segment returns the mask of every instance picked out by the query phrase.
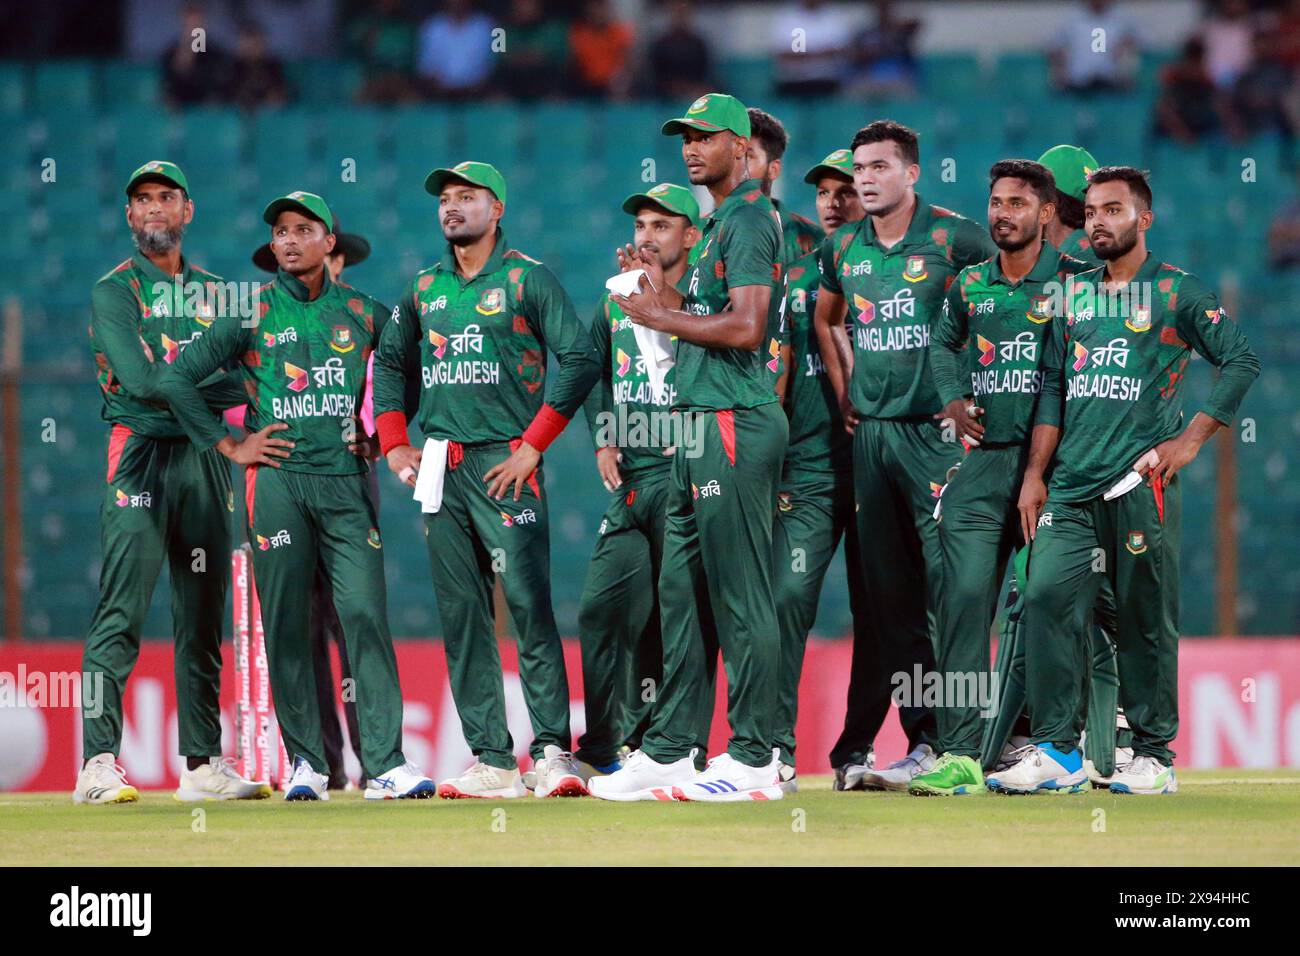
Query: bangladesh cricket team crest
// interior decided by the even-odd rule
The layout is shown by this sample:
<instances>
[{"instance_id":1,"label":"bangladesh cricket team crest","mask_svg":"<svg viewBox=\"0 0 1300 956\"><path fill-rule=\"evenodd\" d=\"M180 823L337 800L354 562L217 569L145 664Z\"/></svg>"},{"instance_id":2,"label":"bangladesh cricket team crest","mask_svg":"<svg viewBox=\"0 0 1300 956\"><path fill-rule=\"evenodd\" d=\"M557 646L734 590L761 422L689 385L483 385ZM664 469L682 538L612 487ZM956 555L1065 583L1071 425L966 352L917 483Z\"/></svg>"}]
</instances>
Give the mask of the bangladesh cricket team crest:
<instances>
[{"instance_id":1,"label":"bangladesh cricket team crest","mask_svg":"<svg viewBox=\"0 0 1300 956\"><path fill-rule=\"evenodd\" d=\"M505 290L499 287L485 291L475 308L478 313L487 316L499 314L504 309L505 295Z\"/></svg>"},{"instance_id":2,"label":"bangladesh cricket team crest","mask_svg":"<svg viewBox=\"0 0 1300 956\"><path fill-rule=\"evenodd\" d=\"M355 343L352 337L352 331L350 327L346 326L333 326L330 347L334 350L341 353L347 353L353 350Z\"/></svg>"},{"instance_id":3,"label":"bangladesh cricket team crest","mask_svg":"<svg viewBox=\"0 0 1300 956\"><path fill-rule=\"evenodd\" d=\"M372 548L379 549L382 547L380 534L378 528L370 528L367 537L367 542Z\"/></svg>"},{"instance_id":4,"label":"bangladesh cricket team crest","mask_svg":"<svg viewBox=\"0 0 1300 956\"><path fill-rule=\"evenodd\" d=\"M778 509L782 512L788 512L792 511L794 506L790 492L780 492L778 495Z\"/></svg>"},{"instance_id":5,"label":"bangladesh cricket team crest","mask_svg":"<svg viewBox=\"0 0 1300 956\"><path fill-rule=\"evenodd\" d=\"M1126 549L1132 554L1137 555L1144 553L1147 549L1147 545L1144 532L1140 531L1130 531L1127 536L1125 544Z\"/></svg>"},{"instance_id":6,"label":"bangladesh cricket team crest","mask_svg":"<svg viewBox=\"0 0 1300 956\"><path fill-rule=\"evenodd\" d=\"M1152 322L1150 306L1135 306L1130 317L1125 323L1126 328L1135 333L1139 333L1147 331L1151 328Z\"/></svg>"},{"instance_id":7,"label":"bangladesh cricket team crest","mask_svg":"<svg viewBox=\"0 0 1300 956\"><path fill-rule=\"evenodd\" d=\"M1051 316L1050 301L1050 297L1036 295L1031 298L1031 308L1025 315L1030 321L1038 324L1042 324L1050 320Z\"/></svg>"},{"instance_id":8,"label":"bangladesh cricket team crest","mask_svg":"<svg viewBox=\"0 0 1300 956\"><path fill-rule=\"evenodd\" d=\"M924 256L909 256L906 263L903 277L906 281L913 282L918 282L928 278L928 273L925 262Z\"/></svg>"}]
</instances>

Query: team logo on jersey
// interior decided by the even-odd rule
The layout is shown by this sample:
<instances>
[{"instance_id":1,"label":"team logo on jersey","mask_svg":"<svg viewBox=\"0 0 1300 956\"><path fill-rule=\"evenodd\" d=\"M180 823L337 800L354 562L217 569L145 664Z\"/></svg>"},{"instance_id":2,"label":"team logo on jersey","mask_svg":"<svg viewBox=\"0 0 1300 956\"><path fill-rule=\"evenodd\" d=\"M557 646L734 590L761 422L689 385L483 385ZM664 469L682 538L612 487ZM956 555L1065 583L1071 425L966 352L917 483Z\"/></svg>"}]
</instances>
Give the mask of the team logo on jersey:
<instances>
[{"instance_id":1,"label":"team logo on jersey","mask_svg":"<svg viewBox=\"0 0 1300 956\"><path fill-rule=\"evenodd\" d=\"M1130 531L1127 536L1125 544L1126 549L1133 555L1138 555L1145 552L1147 548L1144 531Z\"/></svg>"},{"instance_id":2,"label":"team logo on jersey","mask_svg":"<svg viewBox=\"0 0 1300 956\"><path fill-rule=\"evenodd\" d=\"M929 485L932 497L937 499L941 497L944 486L941 484L930 480Z\"/></svg>"},{"instance_id":3,"label":"team logo on jersey","mask_svg":"<svg viewBox=\"0 0 1300 956\"><path fill-rule=\"evenodd\" d=\"M233 513L234 511L234 497L233 490L227 490L227 496L226 505L228 512Z\"/></svg>"},{"instance_id":4,"label":"team logo on jersey","mask_svg":"<svg viewBox=\"0 0 1300 956\"><path fill-rule=\"evenodd\" d=\"M499 511L499 516L502 518L502 527L512 527L514 523L514 519L510 515L503 511Z\"/></svg>"},{"instance_id":5,"label":"team logo on jersey","mask_svg":"<svg viewBox=\"0 0 1300 956\"><path fill-rule=\"evenodd\" d=\"M127 507L130 502L130 497L124 493L119 489L115 489L115 503L117 507Z\"/></svg>"},{"instance_id":6,"label":"team logo on jersey","mask_svg":"<svg viewBox=\"0 0 1300 956\"><path fill-rule=\"evenodd\" d=\"M1030 311L1026 313L1026 317L1032 322L1039 324L1049 321L1051 317L1050 296L1044 296L1036 295L1031 298L1031 306Z\"/></svg>"},{"instance_id":7,"label":"team logo on jersey","mask_svg":"<svg viewBox=\"0 0 1300 956\"><path fill-rule=\"evenodd\" d=\"M1224 309L1222 307L1212 310L1207 309L1205 312L1206 317L1210 320L1212 325L1217 325L1219 322L1225 315Z\"/></svg>"},{"instance_id":8,"label":"team logo on jersey","mask_svg":"<svg viewBox=\"0 0 1300 956\"><path fill-rule=\"evenodd\" d=\"M794 506L790 492L780 492L778 495L778 509L782 512L788 512L792 511Z\"/></svg>"},{"instance_id":9,"label":"team logo on jersey","mask_svg":"<svg viewBox=\"0 0 1300 956\"><path fill-rule=\"evenodd\" d=\"M769 371L775 374L779 368L780 346L778 340L774 338L770 340L768 351L772 358L766 363Z\"/></svg>"},{"instance_id":10,"label":"team logo on jersey","mask_svg":"<svg viewBox=\"0 0 1300 956\"><path fill-rule=\"evenodd\" d=\"M636 489L631 489L625 497L625 505L630 507L634 504L637 494Z\"/></svg>"},{"instance_id":11,"label":"team logo on jersey","mask_svg":"<svg viewBox=\"0 0 1300 956\"><path fill-rule=\"evenodd\" d=\"M276 334L264 331L263 335L265 347L270 348L276 344Z\"/></svg>"},{"instance_id":12,"label":"team logo on jersey","mask_svg":"<svg viewBox=\"0 0 1300 956\"><path fill-rule=\"evenodd\" d=\"M161 341L164 351L164 362L167 364L173 364L179 353L179 347L178 343L165 334L161 334Z\"/></svg>"},{"instance_id":13,"label":"team logo on jersey","mask_svg":"<svg viewBox=\"0 0 1300 956\"><path fill-rule=\"evenodd\" d=\"M448 339L430 328L429 333L429 342L434 348L434 356L441 360L445 355Z\"/></svg>"},{"instance_id":14,"label":"team logo on jersey","mask_svg":"<svg viewBox=\"0 0 1300 956\"><path fill-rule=\"evenodd\" d=\"M853 299L854 306L858 311L857 320L863 324L869 324L875 319L875 307L873 303L854 292Z\"/></svg>"},{"instance_id":15,"label":"team logo on jersey","mask_svg":"<svg viewBox=\"0 0 1300 956\"><path fill-rule=\"evenodd\" d=\"M379 530L376 528L370 528L367 537L367 542L372 548L381 549L382 545Z\"/></svg>"},{"instance_id":16,"label":"team logo on jersey","mask_svg":"<svg viewBox=\"0 0 1300 956\"><path fill-rule=\"evenodd\" d=\"M928 278L928 272L926 268L924 256L909 256L907 260L903 278L907 281L912 282L918 282Z\"/></svg>"},{"instance_id":17,"label":"team logo on jersey","mask_svg":"<svg viewBox=\"0 0 1300 956\"><path fill-rule=\"evenodd\" d=\"M699 490L698 486L693 483L691 483L693 499L699 499Z\"/></svg>"},{"instance_id":18,"label":"team logo on jersey","mask_svg":"<svg viewBox=\"0 0 1300 956\"><path fill-rule=\"evenodd\" d=\"M284 362L284 373L290 379L289 390L295 392L300 392L308 387L308 371L290 363Z\"/></svg>"},{"instance_id":19,"label":"team logo on jersey","mask_svg":"<svg viewBox=\"0 0 1300 956\"><path fill-rule=\"evenodd\" d=\"M1089 350L1076 340L1074 346L1075 361L1073 363L1072 367L1075 372L1082 371L1087 364L1089 356Z\"/></svg>"},{"instance_id":20,"label":"team logo on jersey","mask_svg":"<svg viewBox=\"0 0 1300 956\"><path fill-rule=\"evenodd\" d=\"M631 367L631 357L620 348L616 350L616 358L619 364L617 371L618 377L624 377L629 371Z\"/></svg>"},{"instance_id":21,"label":"team logo on jersey","mask_svg":"<svg viewBox=\"0 0 1300 956\"><path fill-rule=\"evenodd\" d=\"M487 316L498 314L503 310L505 299L505 290L499 287L485 291L475 308L478 313Z\"/></svg>"},{"instance_id":22,"label":"team logo on jersey","mask_svg":"<svg viewBox=\"0 0 1300 956\"><path fill-rule=\"evenodd\" d=\"M977 334L977 346L980 351L979 362L980 366L988 366L994 362L996 349L995 343L988 340L981 335Z\"/></svg>"},{"instance_id":23,"label":"team logo on jersey","mask_svg":"<svg viewBox=\"0 0 1300 956\"><path fill-rule=\"evenodd\" d=\"M168 317L170 313L169 306L165 298L160 297L153 302L152 311L152 315L160 317Z\"/></svg>"},{"instance_id":24,"label":"team logo on jersey","mask_svg":"<svg viewBox=\"0 0 1300 956\"><path fill-rule=\"evenodd\" d=\"M269 538L262 535L256 535L256 539L260 550L265 551L291 544L291 537L289 533L286 529L282 529Z\"/></svg>"},{"instance_id":25,"label":"team logo on jersey","mask_svg":"<svg viewBox=\"0 0 1300 956\"><path fill-rule=\"evenodd\" d=\"M332 335L330 343L330 347L337 352L342 353L347 353L353 350L355 346L355 342L352 337L352 332L350 327L346 326L334 326L332 330Z\"/></svg>"},{"instance_id":26,"label":"team logo on jersey","mask_svg":"<svg viewBox=\"0 0 1300 956\"><path fill-rule=\"evenodd\" d=\"M1138 333L1144 332L1150 329L1152 324L1151 310L1150 306L1135 306L1130 317L1125 323L1126 328L1133 332Z\"/></svg>"}]
</instances>

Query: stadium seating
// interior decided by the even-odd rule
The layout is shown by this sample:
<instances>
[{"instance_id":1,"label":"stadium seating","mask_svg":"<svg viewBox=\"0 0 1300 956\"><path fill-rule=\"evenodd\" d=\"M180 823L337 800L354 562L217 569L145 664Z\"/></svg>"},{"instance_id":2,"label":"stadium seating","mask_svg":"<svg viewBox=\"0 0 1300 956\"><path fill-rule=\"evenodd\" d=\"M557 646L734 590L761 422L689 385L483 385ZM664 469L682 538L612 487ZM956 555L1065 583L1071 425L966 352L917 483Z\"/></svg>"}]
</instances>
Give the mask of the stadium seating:
<instances>
[{"instance_id":1,"label":"stadium seating","mask_svg":"<svg viewBox=\"0 0 1300 956\"><path fill-rule=\"evenodd\" d=\"M291 108L250 114L219 107L171 114L159 106L156 65L62 62L36 65L0 64L0 210L6 222L0 254L41 264L38 270L14 270L2 294L20 299L25 313L24 359L34 376L22 387L24 526L29 554L26 608L29 635L80 636L89 621L98 562L97 497L81 491L102 488L104 437L86 332L90 284L131 251L121 216L124 177L145 158L175 157L188 172L198 212L186 242L192 259L232 279L258 278L248 256L267 236L259 211L270 198L294 187L322 192L349 230L367 235L375 253L346 278L391 305L414 273L441 254L435 203L421 188L430 168L468 158L491 161L503 171L512 189L506 223L511 243L553 267L586 320L613 266L613 247L630 237L630 221L617 208L623 197L656 181L683 180L679 140L659 134L659 125L684 104L497 103L374 110L349 103L358 70L347 63L300 64L290 74L302 98ZM812 196L802 172L871 118L888 114L922 131L922 195L982 221L990 163L1007 155L1034 156L1055 142L1081 140L1104 162L1141 162L1152 168L1158 215L1150 243L1160 256L1238 290L1234 310L1264 361L1264 372L1241 413L1258 424L1256 445L1239 444L1242 626L1247 633L1290 633L1300 618L1300 568L1292 532L1300 521L1300 425L1291 391L1300 369L1300 340L1292 332L1300 275L1274 276L1266 266L1263 243L1270 216L1296 192L1275 139L1189 149L1149 140L1151 83L1125 98L1068 99L1051 94L1042 56L1012 53L986 65L965 54L930 57L924 64L923 93L913 100L781 102L769 96L770 70L757 61L721 64L727 87L783 118L793 135L779 192L788 207L812 215ZM545 456L552 479L554 599L563 633L575 633L578 596L605 494L594 474L585 422L577 421ZM400 487L384 475L382 501L392 622L396 634L437 633L438 624L418 520ZM1185 633L1208 633L1213 626L1215 468L1209 453L1185 472L1183 618ZM816 631L840 636L849 630L842 566L836 559ZM1190 378L1189 410L1211 385L1211 371L1198 360ZM146 626L151 635L170 634L168 604L158 600ZM59 421L59 441L40 442L41 422L49 416ZM41 160L57 160L56 182L41 181ZM344 158L356 159L356 182L340 177ZM1255 159L1255 181L1242 181L1241 159ZM1126 123L1109 121L1121 104ZM951 158L956 178L942 175Z\"/></svg>"}]
</instances>

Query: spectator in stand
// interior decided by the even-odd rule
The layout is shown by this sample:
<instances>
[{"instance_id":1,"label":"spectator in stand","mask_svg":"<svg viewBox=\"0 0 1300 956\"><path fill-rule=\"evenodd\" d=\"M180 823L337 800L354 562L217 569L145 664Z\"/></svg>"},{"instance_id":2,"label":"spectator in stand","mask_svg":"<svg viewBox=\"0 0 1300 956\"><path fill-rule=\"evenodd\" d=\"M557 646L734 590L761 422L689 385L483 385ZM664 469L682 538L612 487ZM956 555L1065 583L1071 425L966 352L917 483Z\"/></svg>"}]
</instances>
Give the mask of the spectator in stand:
<instances>
[{"instance_id":1,"label":"spectator in stand","mask_svg":"<svg viewBox=\"0 0 1300 956\"><path fill-rule=\"evenodd\" d=\"M852 45L852 65L848 86L851 94L872 96L910 96L915 94L919 79L919 64L914 48L921 24L917 19L900 19L891 0L876 0L876 24L860 31L854 38Z\"/></svg>"},{"instance_id":2,"label":"spectator in stand","mask_svg":"<svg viewBox=\"0 0 1300 956\"><path fill-rule=\"evenodd\" d=\"M1248 0L1222 0L1204 23L1201 32L1206 52L1206 67L1217 88L1224 91L1231 90L1239 79L1252 66L1255 25Z\"/></svg>"},{"instance_id":3,"label":"spectator in stand","mask_svg":"<svg viewBox=\"0 0 1300 956\"><path fill-rule=\"evenodd\" d=\"M206 22L201 5L191 4L181 9L181 31L175 43L164 52L161 63L164 101L173 109L224 100L228 94L230 83L229 57L206 36Z\"/></svg>"},{"instance_id":4,"label":"spectator in stand","mask_svg":"<svg viewBox=\"0 0 1300 956\"><path fill-rule=\"evenodd\" d=\"M274 108L285 105L291 99L282 63L268 51L264 34L258 25L249 23L241 26L231 70L230 101L243 109Z\"/></svg>"},{"instance_id":5,"label":"spectator in stand","mask_svg":"<svg viewBox=\"0 0 1300 956\"><path fill-rule=\"evenodd\" d=\"M1268 255L1270 267L1277 269L1294 269L1300 266L1300 195L1277 211L1270 226L1268 234Z\"/></svg>"},{"instance_id":6,"label":"spectator in stand","mask_svg":"<svg viewBox=\"0 0 1300 956\"><path fill-rule=\"evenodd\" d=\"M1139 37L1133 21L1110 0L1085 0L1069 15L1062 27L1051 55L1054 86L1063 91L1079 93L1123 90L1132 86L1139 63Z\"/></svg>"},{"instance_id":7,"label":"spectator in stand","mask_svg":"<svg viewBox=\"0 0 1300 956\"><path fill-rule=\"evenodd\" d=\"M484 94L494 64L491 46L493 23L485 14L475 12L469 0L445 0L444 11L428 18L420 28L417 72L427 96L443 99L472 99Z\"/></svg>"},{"instance_id":8,"label":"spectator in stand","mask_svg":"<svg viewBox=\"0 0 1300 956\"><path fill-rule=\"evenodd\" d=\"M567 66L569 44L566 26L562 20L544 15L541 0L512 0L509 17L506 23L506 50L500 64L500 79L505 92L512 97L522 99L542 98L562 93L564 72Z\"/></svg>"},{"instance_id":9,"label":"spectator in stand","mask_svg":"<svg viewBox=\"0 0 1300 956\"><path fill-rule=\"evenodd\" d=\"M1195 35L1184 42L1180 57L1163 68L1160 77L1160 92L1156 103L1155 130L1157 136L1175 139L1186 144L1192 144L1205 137L1217 133L1221 127L1222 101L1207 68L1204 41Z\"/></svg>"},{"instance_id":10,"label":"spectator in stand","mask_svg":"<svg viewBox=\"0 0 1300 956\"><path fill-rule=\"evenodd\" d=\"M655 93L662 98L683 102L690 101L713 89L711 48L702 33L694 28L690 3L679 0L670 5L667 29L654 40L649 49L649 61Z\"/></svg>"},{"instance_id":11,"label":"spectator in stand","mask_svg":"<svg viewBox=\"0 0 1300 956\"><path fill-rule=\"evenodd\" d=\"M773 18L772 48L775 58L776 92L781 95L800 96L821 96L833 94L840 90L848 70L849 40L858 25L854 18L828 5L822 0L802 0Z\"/></svg>"},{"instance_id":12,"label":"spectator in stand","mask_svg":"<svg viewBox=\"0 0 1300 956\"><path fill-rule=\"evenodd\" d=\"M1276 39L1276 51L1278 59L1293 73L1300 71L1300 0L1289 0L1279 12L1270 29Z\"/></svg>"},{"instance_id":13,"label":"spectator in stand","mask_svg":"<svg viewBox=\"0 0 1300 956\"><path fill-rule=\"evenodd\" d=\"M630 85L631 69L631 54L634 42L633 26L615 20L608 0L588 0L584 7L583 15L572 24L569 33L569 40L573 61L573 84L575 93L586 96L625 98Z\"/></svg>"},{"instance_id":14,"label":"spectator in stand","mask_svg":"<svg viewBox=\"0 0 1300 956\"><path fill-rule=\"evenodd\" d=\"M1286 145L1288 155L1296 126L1293 110L1296 89L1294 72L1281 60L1279 53L1280 37L1270 31L1261 31L1254 36L1250 67L1237 78L1228 98L1225 120L1234 139L1239 140L1270 132L1277 133Z\"/></svg>"},{"instance_id":15,"label":"spectator in stand","mask_svg":"<svg viewBox=\"0 0 1300 956\"><path fill-rule=\"evenodd\" d=\"M349 45L354 56L363 65L364 77L356 96L360 102L386 105L414 101L418 94L414 76L415 49L417 40L415 24L406 14L401 0L375 0L373 6L368 6L351 24L348 30Z\"/></svg>"}]
</instances>

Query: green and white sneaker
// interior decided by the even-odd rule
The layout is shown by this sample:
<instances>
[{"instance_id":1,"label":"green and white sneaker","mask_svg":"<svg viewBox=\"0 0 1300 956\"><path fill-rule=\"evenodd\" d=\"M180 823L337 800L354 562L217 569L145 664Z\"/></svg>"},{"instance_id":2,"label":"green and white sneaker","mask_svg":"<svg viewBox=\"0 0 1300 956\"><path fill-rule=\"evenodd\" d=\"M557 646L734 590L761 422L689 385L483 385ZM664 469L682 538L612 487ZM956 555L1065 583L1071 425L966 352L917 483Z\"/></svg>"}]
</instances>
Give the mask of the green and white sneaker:
<instances>
[{"instance_id":1,"label":"green and white sneaker","mask_svg":"<svg viewBox=\"0 0 1300 956\"><path fill-rule=\"evenodd\" d=\"M1173 767L1165 764L1151 756L1142 755L1134 758L1130 763L1111 778L1109 788L1111 793L1155 795L1177 793L1178 785Z\"/></svg>"},{"instance_id":2,"label":"green and white sneaker","mask_svg":"<svg viewBox=\"0 0 1300 956\"><path fill-rule=\"evenodd\" d=\"M979 762L968 756L944 753L931 769L912 778L908 786L908 793L917 796L933 796L974 795L985 793L985 782Z\"/></svg>"}]
</instances>

